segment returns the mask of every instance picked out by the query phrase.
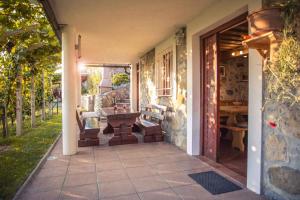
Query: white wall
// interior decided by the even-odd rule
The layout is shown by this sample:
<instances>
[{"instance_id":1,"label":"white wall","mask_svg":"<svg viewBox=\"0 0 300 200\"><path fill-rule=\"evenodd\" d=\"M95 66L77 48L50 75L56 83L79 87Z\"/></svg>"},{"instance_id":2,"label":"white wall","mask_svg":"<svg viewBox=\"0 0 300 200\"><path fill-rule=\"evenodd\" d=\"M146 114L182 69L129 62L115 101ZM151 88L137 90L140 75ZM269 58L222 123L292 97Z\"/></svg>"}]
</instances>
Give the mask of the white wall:
<instances>
[{"instance_id":1,"label":"white wall","mask_svg":"<svg viewBox=\"0 0 300 200\"><path fill-rule=\"evenodd\" d=\"M200 36L227 22L243 13L247 11L251 12L260 8L262 3L261 0L217 0L207 8L197 17L189 23L187 25L187 109L187 153L191 155L199 155L201 146L200 137L200 55ZM262 92L261 86L262 68L261 58L254 50L250 50L249 55L249 85L251 85L249 88L249 126L248 147L255 147L255 151L249 149L248 154L248 172L247 187L256 193L260 193L261 161L261 114Z\"/></svg>"}]
</instances>

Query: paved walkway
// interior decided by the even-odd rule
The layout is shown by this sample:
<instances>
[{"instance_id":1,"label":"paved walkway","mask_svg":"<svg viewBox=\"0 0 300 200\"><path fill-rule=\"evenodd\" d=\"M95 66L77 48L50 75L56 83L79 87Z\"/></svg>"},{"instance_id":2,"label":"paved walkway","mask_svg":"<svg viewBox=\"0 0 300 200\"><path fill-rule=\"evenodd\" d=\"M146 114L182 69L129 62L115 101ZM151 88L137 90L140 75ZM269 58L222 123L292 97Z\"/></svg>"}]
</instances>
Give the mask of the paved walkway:
<instances>
[{"instance_id":1,"label":"paved walkway","mask_svg":"<svg viewBox=\"0 0 300 200\"><path fill-rule=\"evenodd\" d=\"M222 174L218 169L213 168L204 162L195 157L189 156L174 146L166 143L158 143L127 145L108 147L98 147L80 148L78 154L73 156L63 156L61 141L59 141L46 162L40 171L30 184L29 183L21 195L20 199L33 200L39 199L43 200L62 199L88 199L93 200L97 199L116 200L192 200L197 199L206 200L210 200L214 199L219 200L254 200L262 198L245 189L239 191L218 195L212 195L199 185L194 182L188 175L190 173L214 170Z\"/></svg>"}]
</instances>

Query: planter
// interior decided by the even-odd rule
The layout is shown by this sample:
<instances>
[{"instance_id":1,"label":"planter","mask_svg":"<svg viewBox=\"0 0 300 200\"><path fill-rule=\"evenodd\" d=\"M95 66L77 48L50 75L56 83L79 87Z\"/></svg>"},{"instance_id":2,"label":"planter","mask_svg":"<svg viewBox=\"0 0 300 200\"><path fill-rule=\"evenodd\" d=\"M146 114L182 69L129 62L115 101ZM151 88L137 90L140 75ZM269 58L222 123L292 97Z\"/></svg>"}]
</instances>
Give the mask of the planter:
<instances>
[{"instance_id":1,"label":"planter","mask_svg":"<svg viewBox=\"0 0 300 200\"><path fill-rule=\"evenodd\" d=\"M248 16L248 21L250 25L251 33L255 36L263 34L267 32L274 31L282 31L284 25L281 16L281 9L279 8L271 8L267 9L263 9L253 13Z\"/></svg>"}]
</instances>

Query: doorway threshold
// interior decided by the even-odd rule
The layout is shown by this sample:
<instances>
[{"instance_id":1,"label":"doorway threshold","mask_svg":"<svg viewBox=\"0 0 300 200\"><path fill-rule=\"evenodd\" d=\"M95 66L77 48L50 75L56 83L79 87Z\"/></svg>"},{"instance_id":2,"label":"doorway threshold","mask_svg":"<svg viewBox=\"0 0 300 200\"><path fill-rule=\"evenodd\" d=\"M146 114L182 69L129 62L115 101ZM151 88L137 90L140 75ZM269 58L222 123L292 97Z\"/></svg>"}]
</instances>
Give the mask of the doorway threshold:
<instances>
[{"instance_id":1,"label":"doorway threshold","mask_svg":"<svg viewBox=\"0 0 300 200\"><path fill-rule=\"evenodd\" d=\"M243 187L246 188L247 178L237 173L232 170L221 164L211 160L203 156L197 156L200 160L206 163L212 167L216 169L216 171L224 175L228 178L238 183Z\"/></svg>"}]
</instances>

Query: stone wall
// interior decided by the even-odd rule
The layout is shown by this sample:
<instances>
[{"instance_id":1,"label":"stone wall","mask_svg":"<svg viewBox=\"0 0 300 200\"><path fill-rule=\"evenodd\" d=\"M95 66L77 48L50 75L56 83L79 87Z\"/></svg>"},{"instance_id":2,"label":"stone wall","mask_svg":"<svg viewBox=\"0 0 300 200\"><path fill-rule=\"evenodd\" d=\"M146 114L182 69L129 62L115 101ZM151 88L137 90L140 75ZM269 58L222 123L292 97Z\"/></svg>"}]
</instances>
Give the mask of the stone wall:
<instances>
[{"instance_id":1,"label":"stone wall","mask_svg":"<svg viewBox=\"0 0 300 200\"><path fill-rule=\"evenodd\" d=\"M263 192L268 198L276 200L293 200L300 199L300 105L291 106L273 101L272 101L265 104L263 115L263 172ZM269 72L265 71L264 74L264 96L266 97L269 95L266 90L267 86L273 84L269 79ZM270 58L272 62L276 58L277 47L273 46L274 55ZM273 122L277 125L270 126L269 122ZM298 34L300 37L300 32Z\"/></svg>"},{"instance_id":2,"label":"stone wall","mask_svg":"<svg viewBox=\"0 0 300 200\"><path fill-rule=\"evenodd\" d=\"M110 91L105 93L96 95L95 102L95 106L102 108L103 107L113 107L114 105L113 99L113 95L115 95L115 98L117 102L121 102L130 98L130 86L129 84L125 84ZM98 108L96 109L95 107L95 111L99 109Z\"/></svg>"},{"instance_id":3,"label":"stone wall","mask_svg":"<svg viewBox=\"0 0 300 200\"><path fill-rule=\"evenodd\" d=\"M220 100L223 101L246 101L248 100L248 58L240 57L233 57L231 58L226 60L221 63L225 68L225 77L221 77L220 90Z\"/></svg>"},{"instance_id":4,"label":"stone wall","mask_svg":"<svg viewBox=\"0 0 300 200\"><path fill-rule=\"evenodd\" d=\"M265 106L263 118L264 125L263 126L263 186L264 194L273 199L279 200L284 199L289 199L293 200L300 199L300 122L300 110L299 106L291 107L273 102L271 102ZM267 124L270 121L275 122L277 126L273 128Z\"/></svg>"},{"instance_id":5,"label":"stone wall","mask_svg":"<svg viewBox=\"0 0 300 200\"><path fill-rule=\"evenodd\" d=\"M186 151L186 116L187 118L186 109L186 90L187 84L186 80L187 74L186 75L187 69L186 42L186 37L178 37L180 41L177 41L179 45L176 45L176 94L176 99L174 96L168 97L157 97L155 83L155 49L152 50L145 54L140 60L140 106L141 107L150 103L158 104L168 106L168 111L166 115L166 119L163 123L163 128L166 132L165 140L173 144ZM185 29L182 30L185 32Z\"/></svg>"}]
</instances>

